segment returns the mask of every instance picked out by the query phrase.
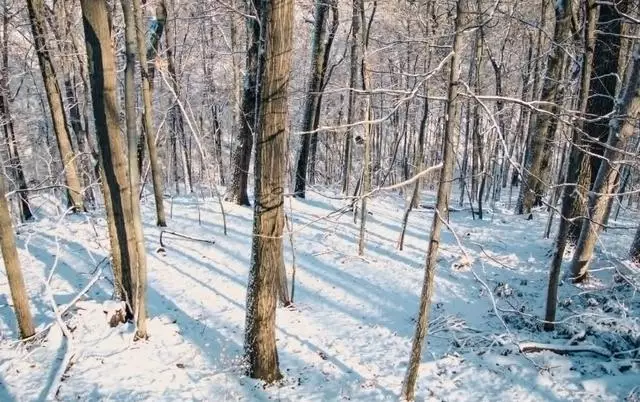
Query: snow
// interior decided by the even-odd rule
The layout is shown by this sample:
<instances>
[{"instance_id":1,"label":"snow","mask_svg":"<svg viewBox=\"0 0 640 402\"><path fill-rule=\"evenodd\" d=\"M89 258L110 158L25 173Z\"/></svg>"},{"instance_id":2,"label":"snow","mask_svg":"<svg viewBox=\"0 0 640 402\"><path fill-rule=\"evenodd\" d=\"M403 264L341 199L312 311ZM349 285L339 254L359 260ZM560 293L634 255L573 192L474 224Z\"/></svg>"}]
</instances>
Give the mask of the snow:
<instances>
[{"instance_id":1,"label":"snow","mask_svg":"<svg viewBox=\"0 0 640 402\"><path fill-rule=\"evenodd\" d=\"M59 388L52 391L61 400L166 400L281 401L397 400L407 364L421 287L432 210L415 210L411 215L403 252L396 249L404 201L394 194L378 195L369 203L366 255L356 256L358 227L350 214L331 213L342 208L345 202L320 195L330 189L309 192L307 200L286 200L285 206L292 219L296 268L295 307L277 309L277 344L284 381L269 387L245 376L242 363L246 291L250 254L252 209L225 203L229 236L224 236L217 200L186 197L167 200L170 230L216 241L215 245L167 236L164 253L157 253L159 234L151 202L143 204L149 273L149 340L135 342L132 323L111 327L106 316L121 306L111 300L112 288L108 265L103 276L64 317L73 337L73 357ZM640 303L634 289L640 276L633 265L622 260L632 239L633 229L604 232L593 267L597 279L579 288L565 280L559 291L558 331L545 333L538 318L543 315L552 240L542 238L547 215L539 210L530 222L499 205L481 221L473 220L467 208L451 212L451 225L469 257L467 261L451 232L444 229L429 334L417 385L418 400L612 401L639 397L640 374L637 349L640 345ZM108 250L104 216L98 213L61 218L45 199L37 221L17 228L20 254L36 323L41 329L53 323L43 340L28 344L19 343L4 270L0 276L0 400L39 400L49 393L69 344L57 325L42 285L54 267L51 284L56 303L63 308L93 279ZM583 344L610 351L612 359L588 353L519 352L519 343L565 345L569 351ZM287 268L291 275L292 250L288 234L284 239ZM423 204L433 203L434 193L424 192ZM634 220L619 219L618 224L634 227Z\"/></svg>"}]
</instances>

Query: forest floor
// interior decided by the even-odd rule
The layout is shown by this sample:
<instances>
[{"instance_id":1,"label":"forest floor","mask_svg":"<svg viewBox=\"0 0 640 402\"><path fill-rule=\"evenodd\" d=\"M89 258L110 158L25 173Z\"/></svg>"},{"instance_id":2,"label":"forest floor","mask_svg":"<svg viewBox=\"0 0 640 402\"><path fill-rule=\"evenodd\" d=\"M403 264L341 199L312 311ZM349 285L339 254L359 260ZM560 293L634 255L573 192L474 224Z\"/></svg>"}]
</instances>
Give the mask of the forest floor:
<instances>
[{"instance_id":1,"label":"forest floor","mask_svg":"<svg viewBox=\"0 0 640 402\"><path fill-rule=\"evenodd\" d=\"M36 222L18 226L18 242L36 324L42 329L53 322L52 328L35 343L19 344L4 270L0 270L0 401L32 401L54 396L61 400L142 400L281 401L397 400L407 365L424 271L424 262L433 211L426 207L412 212L403 252L396 249L405 200L395 195L380 196L371 201L367 225L367 249L363 258L356 256L358 230L351 213L338 214L345 202L310 192L308 200L285 200L286 211L292 217L295 270L295 308L277 308L277 343L283 380L276 386L266 387L244 375L242 366L245 302L251 243L252 209L226 204L228 235L224 235L217 201L184 197L166 201L170 230L215 241L215 245L166 236L165 252L158 252L160 230L153 226L153 204L143 205L149 272L148 301L150 339L133 343L133 327L129 323L110 328L105 312L113 308L110 266L105 263L108 241L104 216L98 213L62 217L49 203L43 203ZM471 260L467 261L451 231L444 229L428 343L424 349L417 390L418 400L583 401L640 400L640 298L637 293L639 272L624 260L638 221L620 218L601 238L593 265L595 278L580 288L565 280L561 286L558 331L544 332L539 318L543 316L552 240L542 238L548 214L538 210L531 221L512 214L503 204L485 212L485 220L473 220L468 208L451 212L451 226ZM95 276L103 275L64 318L73 338L69 343L56 323L44 283L53 270L50 285L57 306L68 304ZM587 346L610 356L586 352L561 354L548 351L521 353L522 342ZM288 235L285 242L287 270L291 281L292 249ZM425 191L423 204L433 204L433 193Z\"/></svg>"}]
</instances>

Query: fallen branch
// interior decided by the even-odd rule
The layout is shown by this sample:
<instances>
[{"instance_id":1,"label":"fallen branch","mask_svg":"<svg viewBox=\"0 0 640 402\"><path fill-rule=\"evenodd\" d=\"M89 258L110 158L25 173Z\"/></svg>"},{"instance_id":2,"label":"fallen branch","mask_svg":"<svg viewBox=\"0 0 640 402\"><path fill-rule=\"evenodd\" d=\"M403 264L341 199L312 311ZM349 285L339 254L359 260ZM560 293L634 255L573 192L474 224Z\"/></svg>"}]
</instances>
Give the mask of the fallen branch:
<instances>
[{"instance_id":1,"label":"fallen branch","mask_svg":"<svg viewBox=\"0 0 640 402\"><path fill-rule=\"evenodd\" d=\"M67 340L67 350L55 376L49 387L45 400L56 400L63 377L70 367L72 358L76 355L73 349L72 335L62 318L62 316L54 300L52 292L49 284L45 282L44 284L51 307L53 310L56 318L56 322L60 328L64 336Z\"/></svg>"},{"instance_id":2,"label":"fallen branch","mask_svg":"<svg viewBox=\"0 0 640 402\"><path fill-rule=\"evenodd\" d=\"M98 267L99 268L92 278L82 290L68 303L62 307L59 311L60 316L63 317L91 288L100 278L104 267L105 266L101 263L107 260L105 257L100 263ZM35 334L28 338L23 339L18 342L30 341L31 340L36 339L46 334L51 328L55 323L51 322L42 329Z\"/></svg>"},{"instance_id":3,"label":"fallen branch","mask_svg":"<svg viewBox=\"0 0 640 402\"><path fill-rule=\"evenodd\" d=\"M612 353L608 350L604 348L593 345L571 345L549 344L530 342L525 342L518 345L519 348L522 353L538 352L547 350L559 354L565 354L585 352L591 353L607 357L612 357Z\"/></svg>"},{"instance_id":4,"label":"fallen branch","mask_svg":"<svg viewBox=\"0 0 640 402\"><path fill-rule=\"evenodd\" d=\"M163 236L164 234L168 234L190 240L202 242L210 244L215 244L215 241L206 239L198 238L179 233L174 231L162 230L160 234L160 246L164 249L165 246L163 242Z\"/></svg>"}]
</instances>

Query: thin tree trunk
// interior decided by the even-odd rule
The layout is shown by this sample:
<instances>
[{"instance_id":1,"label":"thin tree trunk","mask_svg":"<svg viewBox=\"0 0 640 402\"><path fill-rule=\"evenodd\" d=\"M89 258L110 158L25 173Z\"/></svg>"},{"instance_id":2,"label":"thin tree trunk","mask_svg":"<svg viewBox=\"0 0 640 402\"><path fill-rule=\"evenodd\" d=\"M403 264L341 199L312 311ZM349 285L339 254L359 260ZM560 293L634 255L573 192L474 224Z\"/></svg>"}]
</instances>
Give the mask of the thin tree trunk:
<instances>
[{"instance_id":1,"label":"thin tree trunk","mask_svg":"<svg viewBox=\"0 0 640 402\"><path fill-rule=\"evenodd\" d=\"M2 33L2 40L0 43L0 52L2 55L2 63L0 66L0 121L2 121L2 125L9 156L9 166L11 169L11 175L16 182L17 187L20 191L17 195L19 201L21 214L20 215L22 221L30 220L33 216L30 208L27 190L27 185L15 135L12 117L10 110L10 94L8 60L8 54L9 50L8 45L9 31L8 33L9 17L8 3L4 2Z\"/></svg>"},{"instance_id":2,"label":"thin tree trunk","mask_svg":"<svg viewBox=\"0 0 640 402\"><path fill-rule=\"evenodd\" d=\"M350 43L350 71L349 86L350 90L348 96L347 124L354 123L356 108L356 95L353 89L355 89L358 75L358 69L360 62L360 57L358 53L359 43L358 37L360 28L360 9L359 2L364 0L352 0L352 21ZM347 195L349 188L349 182L351 174L352 154L352 127L347 129L345 140L344 156L342 174L342 193Z\"/></svg>"},{"instance_id":3,"label":"thin tree trunk","mask_svg":"<svg viewBox=\"0 0 640 402\"><path fill-rule=\"evenodd\" d=\"M429 316L435 285L435 274L442 226L444 219L448 219L448 211L455 161L455 155L459 134L460 101L457 96L460 85L459 81L460 77L461 53L466 41L465 30L471 22L469 18L469 8L467 0L458 0L454 27L453 52L450 68L446 112L447 118L443 135L443 166L441 171L437 194L436 207L433 218L425 268L425 274L418 312L416 330L413 340L409 362L402 390L402 397L408 400L413 400L415 395L415 386L422 355L422 346L428 331Z\"/></svg>"},{"instance_id":4,"label":"thin tree trunk","mask_svg":"<svg viewBox=\"0 0 640 402\"><path fill-rule=\"evenodd\" d=\"M44 16L44 0L27 0L27 5L32 32L34 39L35 48L38 58L56 138L59 152L61 157L67 189L68 204L72 211L77 212L84 211L82 190L77 170L76 163L63 105L62 98L49 48L46 42L47 35Z\"/></svg>"},{"instance_id":5,"label":"thin tree trunk","mask_svg":"<svg viewBox=\"0 0 640 402\"><path fill-rule=\"evenodd\" d=\"M136 36L136 42L140 61L140 68L142 87L143 113L142 117L143 127L141 136L145 137L138 140L138 153L141 148L144 149L145 139L148 150L156 211L156 224L160 227L167 227L163 199L162 169L159 163L157 149L155 142L153 121L152 96L152 78L149 71L149 62L147 58L149 51L145 49L145 32L143 21L143 14L141 9L140 0L133 0L132 2L135 20ZM154 59L157 43L149 47ZM141 161L140 154L136 158ZM153 34L155 38L159 34ZM137 168L140 169L140 163Z\"/></svg>"},{"instance_id":6,"label":"thin tree trunk","mask_svg":"<svg viewBox=\"0 0 640 402\"><path fill-rule=\"evenodd\" d=\"M312 131L315 119L315 115L323 83L323 64L325 48L326 22L329 10L329 4L324 0L316 0L315 5L314 26L314 30L311 47L311 56L310 71L306 96L305 97L302 127L302 131L306 132ZM312 134L303 134L301 137L301 147L299 152L296 166L295 187L294 193L296 197L305 198L305 192L307 181L307 171Z\"/></svg>"},{"instance_id":7,"label":"thin tree trunk","mask_svg":"<svg viewBox=\"0 0 640 402\"><path fill-rule=\"evenodd\" d=\"M144 237L141 220L139 200L140 178L137 161L138 137L136 120L135 72L136 56L138 52L136 34L136 27L134 10L129 0L121 0L125 24L125 46L126 56L125 79L125 105L128 148L129 185L131 190L129 194L132 211L132 219L130 223L133 227L133 232L135 236L135 246L137 261L134 298L137 308L135 312L136 332L136 339L147 339L146 310L146 289L147 277L146 254L144 243Z\"/></svg>"},{"instance_id":8,"label":"thin tree trunk","mask_svg":"<svg viewBox=\"0 0 640 402\"><path fill-rule=\"evenodd\" d=\"M371 79L371 73L368 68L367 53L371 25L375 16L378 2L374 0L372 12L362 39L362 52L363 56L361 64L362 84L362 88L364 92L368 92L365 102L366 118L367 123L364 124L363 139L364 143L362 192L363 196L361 201L358 255L363 255L365 248L366 229L368 194L371 190L372 185L371 152L372 139L371 136L371 125L369 122L372 118L372 109L371 104L372 100ZM360 10L363 27L366 22L365 17L364 4L362 0L360 3Z\"/></svg>"},{"instance_id":9,"label":"thin tree trunk","mask_svg":"<svg viewBox=\"0 0 640 402\"><path fill-rule=\"evenodd\" d=\"M250 202L247 194L248 180L256 118L257 98L258 54L260 43L260 27L258 22L252 18L246 18L247 48L245 64L245 71L241 110L241 126L237 133L238 137L236 147L233 153L232 162L233 168L231 182L226 199L239 205L249 206ZM254 9L253 2L246 0L246 12L250 15L254 15L260 5L256 4Z\"/></svg>"},{"instance_id":10,"label":"thin tree trunk","mask_svg":"<svg viewBox=\"0 0 640 402\"><path fill-rule=\"evenodd\" d=\"M275 328L278 275L284 264L282 237L284 225L284 193L288 129L288 89L292 60L294 9L294 0L281 1L257 3L257 13L262 29L260 33L262 38L258 71L259 72L258 93L260 99L256 129L255 192L254 221L251 264L247 294L245 352L249 365L248 375L270 383L281 378L276 347Z\"/></svg>"},{"instance_id":11,"label":"thin tree trunk","mask_svg":"<svg viewBox=\"0 0 640 402\"><path fill-rule=\"evenodd\" d=\"M5 194L6 193L3 174L0 174L0 246L9 285L11 295L21 338L27 338L32 336L35 332L27 294L21 269L15 241L15 236L8 206Z\"/></svg>"}]
</instances>

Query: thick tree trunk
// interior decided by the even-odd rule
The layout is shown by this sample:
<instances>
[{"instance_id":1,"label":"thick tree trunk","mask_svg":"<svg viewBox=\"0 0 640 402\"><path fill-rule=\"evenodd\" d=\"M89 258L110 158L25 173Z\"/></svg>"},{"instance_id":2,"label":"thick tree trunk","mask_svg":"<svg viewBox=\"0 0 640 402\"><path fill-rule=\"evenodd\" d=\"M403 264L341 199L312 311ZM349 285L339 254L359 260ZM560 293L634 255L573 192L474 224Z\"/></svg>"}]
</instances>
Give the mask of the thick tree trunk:
<instances>
[{"instance_id":1,"label":"thick tree trunk","mask_svg":"<svg viewBox=\"0 0 640 402\"><path fill-rule=\"evenodd\" d=\"M588 150L595 154L589 157L590 163L591 178L590 183L594 185L604 152L604 145L610 132L609 127L611 117L605 117L615 109L616 89L619 78L625 72L620 67L619 59L621 47L621 36L623 19L616 10L626 11L628 0L615 1L615 3L601 4L597 27L595 47L595 56L591 77L590 95L586 110L589 120L584 125L584 129L587 136L587 142Z\"/></svg>"},{"instance_id":2,"label":"thick tree trunk","mask_svg":"<svg viewBox=\"0 0 640 402\"><path fill-rule=\"evenodd\" d=\"M59 152L61 157L67 189L68 205L75 212L84 211L82 190L77 170L75 157L67 124L62 98L50 52L46 40L46 30L44 14L44 0L28 0L27 5L32 32L34 39L35 48L38 58L50 111Z\"/></svg>"},{"instance_id":3,"label":"thick tree trunk","mask_svg":"<svg viewBox=\"0 0 640 402\"><path fill-rule=\"evenodd\" d=\"M448 218L448 209L455 163L455 156L459 133L460 100L458 98L458 92L461 85L459 81L460 77L461 53L466 41L465 30L470 22L468 0L458 0L453 43L447 98L446 114L447 118L443 138L443 166L440 177L437 194L436 207L433 218L425 268L425 274L418 312L416 331L413 338L412 349L402 391L402 397L408 400L414 400L416 382L419 368L422 358L422 346L428 331L429 316L435 285L435 274L443 220Z\"/></svg>"},{"instance_id":4,"label":"thick tree trunk","mask_svg":"<svg viewBox=\"0 0 640 402\"><path fill-rule=\"evenodd\" d=\"M544 149L548 141L552 140L554 133L554 122L555 118L550 114L557 113L557 106L553 103L557 101L561 83L562 69L565 57L563 48L570 35L572 0L561 0L556 3L555 10L555 26L552 50L549 56L547 71L545 75L540 100L545 103L539 107L545 112L534 113L533 118L534 130L524 170L525 174L520 190L516 213L521 214L529 214L539 194L535 191L542 182Z\"/></svg>"},{"instance_id":5,"label":"thick tree trunk","mask_svg":"<svg viewBox=\"0 0 640 402\"><path fill-rule=\"evenodd\" d=\"M280 378L275 332L278 274L284 265L282 236L284 225L284 200L285 170L287 155L288 119L288 88L292 61L294 0L283 0L275 2L263 2L258 10L262 39L260 52L258 93L260 101L256 129L255 188L254 220L251 265L247 294L245 351L249 366L248 375L270 383Z\"/></svg>"},{"instance_id":6,"label":"thick tree trunk","mask_svg":"<svg viewBox=\"0 0 640 402\"><path fill-rule=\"evenodd\" d=\"M230 187L227 193L226 199L239 205L249 206L250 202L247 194L248 180L256 118L257 99L258 53L260 42L260 24L252 18L246 18L247 40L247 50L245 64L245 71L240 120L241 126L237 133L236 146L232 158L232 175ZM253 2L246 1L246 12L250 15L254 15L260 5L252 6Z\"/></svg>"},{"instance_id":7,"label":"thick tree trunk","mask_svg":"<svg viewBox=\"0 0 640 402\"><path fill-rule=\"evenodd\" d=\"M156 211L156 224L160 227L166 227L166 217L164 208L163 197L162 168L159 163L157 149L155 142L153 122L152 95L152 78L149 71L149 62L147 57L150 52L155 59L157 43L152 45L149 50L145 50L145 30L143 22L143 14L141 9L140 0L132 0L135 21L136 41L140 62L140 68L142 87L143 112L142 119L142 137L138 142L138 151L144 149L145 139L148 150ZM162 32L160 29L159 33L154 33L153 38L158 37ZM138 164L138 173L140 174L140 164ZM140 154L136 157L140 163ZM158 25L164 26L164 23Z\"/></svg>"},{"instance_id":8,"label":"thick tree trunk","mask_svg":"<svg viewBox=\"0 0 640 402\"><path fill-rule=\"evenodd\" d=\"M137 290L138 261L135 229L133 224L134 218L130 181L127 173L126 150L121 137L118 122L119 114L116 93L116 64L111 39L111 27L107 2L103 0L82 0L81 4L88 62L90 74L92 100L96 131L106 183L108 187L113 213L113 223L118 240L122 270L122 284L115 284L122 288L129 318L133 318L137 313L137 305L135 297Z\"/></svg>"},{"instance_id":9,"label":"thick tree trunk","mask_svg":"<svg viewBox=\"0 0 640 402\"><path fill-rule=\"evenodd\" d=\"M589 263L592 257L598 235L605 216L608 202L613 193L618 171L616 167L622 155L619 150L624 149L627 141L635 133L635 121L640 113L640 45L636 45L634 50L632 64L629 68L629 72L625 81L624 90L618 101L610 127L610 131L607 143L594 185L590 192L588 210L590 219L583 219L580 235L572 262L571 269L574 281L579 282L587 278Z\"/></svg>"},{"instance_id":10,"label":"thick tree trunk","mask_svg":"<svg viewBox=\"0 0 640 402\"><path fill-rule=\"evenodd\" d=\"M4 177L0 173L0 246L9 285L11 295L21 338L27 338L32 336L35 332L27 294L21 270L19 258L17 251L14 232L7 201L5 195L5 190Z\"/></svg>"}]
</instances>

